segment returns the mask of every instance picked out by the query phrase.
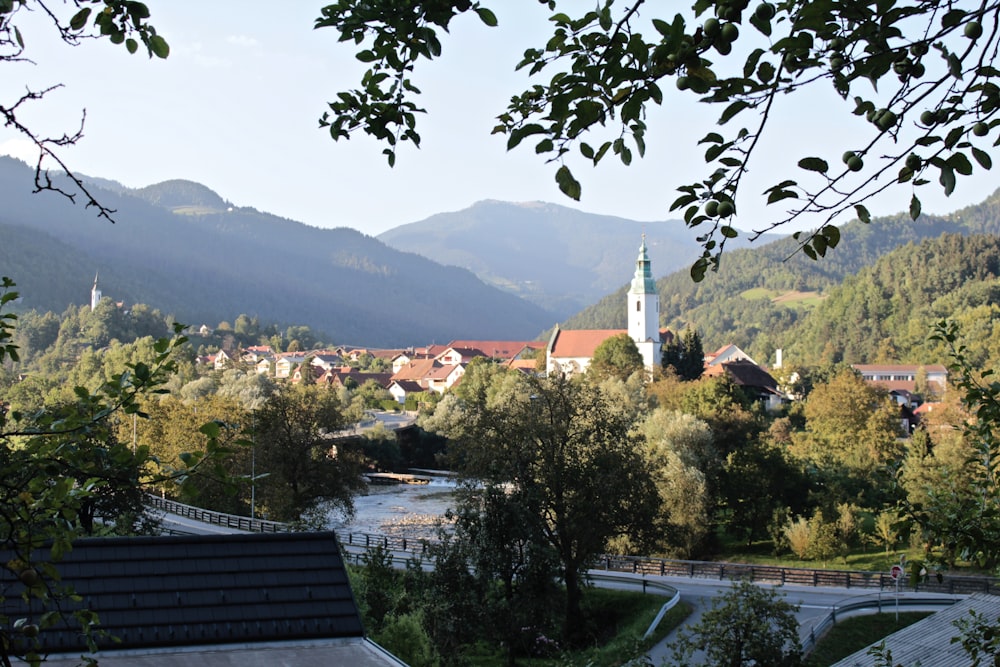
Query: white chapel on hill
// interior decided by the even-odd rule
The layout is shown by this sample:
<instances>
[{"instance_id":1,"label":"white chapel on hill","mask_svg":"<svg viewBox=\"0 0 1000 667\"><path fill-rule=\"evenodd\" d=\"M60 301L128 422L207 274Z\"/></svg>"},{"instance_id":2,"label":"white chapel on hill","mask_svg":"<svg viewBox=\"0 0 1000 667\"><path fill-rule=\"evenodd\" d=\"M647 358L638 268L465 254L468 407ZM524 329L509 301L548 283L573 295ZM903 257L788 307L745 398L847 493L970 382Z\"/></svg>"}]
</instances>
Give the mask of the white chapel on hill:
<instances>
[{"instance_id":1,"label":"white chapel on hill","mask_svg":"<svg viewBox=\"0 0 1000 667\"><path fill-rule=\"evenodd\" d=\"M587 370L594 352L601 343L615 335L627 333L635 343L644 361L646 369L651 372L660 362L662 345L671 338L671 332L659 328L659 299L647 252L645 235L643 235L633 279L626 295L627 330L614 329L588 330L565 330L556 325L546 348L546 371L550 373L577 374Z\"/></svg>"}]
</instances>

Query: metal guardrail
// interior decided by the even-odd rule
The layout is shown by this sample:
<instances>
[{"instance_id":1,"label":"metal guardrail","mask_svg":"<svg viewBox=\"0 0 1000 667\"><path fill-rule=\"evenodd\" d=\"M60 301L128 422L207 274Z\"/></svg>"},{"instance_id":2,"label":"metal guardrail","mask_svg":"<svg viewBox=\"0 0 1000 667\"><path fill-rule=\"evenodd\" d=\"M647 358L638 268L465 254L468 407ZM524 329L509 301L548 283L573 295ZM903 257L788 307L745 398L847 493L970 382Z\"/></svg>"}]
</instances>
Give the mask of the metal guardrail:
<instances>
[{"instance_id":1,"label":"metal guardrail","mask_svg":"<svg viewBox=\"0 0 1000 667\"><path fill-rule=\"evenodd\" d=\"M287 532L291 530L290 526L284 523L240 516L207 510L159 497L151 494L147 494L147 505L153 508L195 520L215 525L220 525L239 530L250 532Z\"/></svg>"},{"instance_id":2,"label":"metal guardrail","mask_svg":"<svg viewBox=\"0 0 1000 667\"><path fill-rule=\"evenodd\" d=\"M672 594L671 598L663 605L643 636L644 640L653 634L667 612L678 604L680 600L680 593L676 588L662 582L647 580L644 576L640 578L628 577L599 573L591 571L587 574L591 580L633 585L641 585L644 594L648 588L654 588Z\"/></svg>"},{"instance_id":3,"label":"metal guardrail","mask_svg":"<svg viewBox=\"0 0 1000 667\"><path fill-rule=\"evenodd\" d=\"M895 590L896 583L889 574L882 572L814 569L718 562L676 560L634 556L604 555L594 564L594 568L612 572L627 572L636 574L725 580L748 579L753 582L824 587L855 588L865 590ZM147 494L148 504L157 509L200 521L251 532L285 532L293 530L288 524L210 511ZM407 554L422 560L435 540L431 539L348 532L338 535L344 547L366 550L380 546L387 551ZM932 578L913 586L908 585L909 577L904 577L899 585L906 590L964 595L978 592L1000 594L1000 579L993 577L951 575L945 574L940 581Z\"/></svg>"},{"instance_id":4,"label":"metal guardrail","mask_svg":"<svg viewBox=\"0 0 1000 667\"><path fill-rule=\"evenodd\" d=\"M895 589L896 583L888 573L878 572L839 570L823 570L720 562L686 561L630 556L614 556L608 555L601 558L601 566L608 571L621 571L661 576L680 576L690 578L709 578L721 580L747 579L760 583L799 585L817 587L835 587L880 590ZM908 590L963 595L979 592L1000 594L1000 579L993 577L955 575L944 574L940 582L933 578L915 585L909 585L909 576L900 581L900 587Z\"/></svg>"},{"instance_id":5,"label":"metal guardrail","mask_svg":"<svg viewBox=\"0 0 1000 667\"><path fill-rule=\"evenodd\" d=\"M837 623L839 617L843 618L864 611L876 610L881 614L884 608L900 606L905 607L946 607L955 604L959 599L951 598L892 597L884 599L880 597L876 599L868 598L835 606L831 612L810 628L802 643L803 655L808 655L815 647L819 639Z\"/></svg>"}]
</instances>

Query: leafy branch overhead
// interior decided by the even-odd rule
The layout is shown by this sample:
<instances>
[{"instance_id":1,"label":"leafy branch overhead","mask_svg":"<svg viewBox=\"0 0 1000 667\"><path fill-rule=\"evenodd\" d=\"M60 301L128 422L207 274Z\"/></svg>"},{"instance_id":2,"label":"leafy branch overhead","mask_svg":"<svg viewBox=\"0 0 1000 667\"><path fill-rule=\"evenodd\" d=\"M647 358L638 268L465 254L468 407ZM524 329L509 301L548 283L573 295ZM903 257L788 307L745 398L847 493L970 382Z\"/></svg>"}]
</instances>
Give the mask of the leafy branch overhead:
<instances>
[{"instance_id":1,"label":"leafy branch overhead","mask_svg":"<svg viewBox=\"0 0 1000 667\"><path fill-rule=\"evenodd\" d=\"M22 12L37 11L51 20L52 26L65 44L75 47L87 39L106 38L114 44L123 44L129 53L134 54L143 46L149 57L168 58L170 46L149 22L150 12L144 3L131 0L75 0L71 3L57 3L45 0L0 0L0 62L29 61L32 43L30 34L25 35L17 25ZM75 144L83 136L84 112L79 127L74 133L55 137L41 136L20 120L18 114L32 102L40 100L59 86L53 86L42 90L29 90L12 103L0 102L0 116L5 126L13 128L31 142L39 152L35 167L35 191L55 191L74 202L78 191L83 194L87 207L95 207L99 216L111 220L114 211L101 204L90 192L82 180L69 169L58 154L59 149ZM47 166L52 163L72 182L72 186L64 185L50 176Z\"/></svg>"},{"instance_id":2,"label":"leafy branch overhead","mask_svg":"<svg viewBox=\"0 0 1000 667\"><path fill-rule=\"evenodd\" d=\"M605 0L589 12L576 3L539 0L551 10L552 37L542 46L527 50L516 68L525 70L534 83L514 96L493 131L507 136L509 150L529 139L536 152L557 165L554 177L562 193L579 200L582 189L566 158L577 153L595 166L610 155L627 165L648 150L647 121L652 110L686 95L717 108L717 128L704 136L704 176L676 187L679 193L669 209L681 211L688 226L699 229L703 252L690 271L696 281L716 267L727 240L737 236L738 203L759 195L781 211L752 234L752 239L808 214L822 221L816 231L796 235L803 253L816 260L841 240L833 223L845 214L869 221L866 201L892 187L911 188L910 214L914 219L922 213L917 187L935 183L948 195L955 189L958 177L993 166L988 150L996 145L1000 94L994 60L1000 39L1000 3L946 2L898 3L890 1L789 0L751 5L749 0L696 0L689 11L671 16L642 0ZM320 122L338 140L360 130L388 144L384 152L394 165L399 142L419 143L414 67L420 59L432 60L442 54L438 37L457 15L474 10L489 27L498 24L497 16L479 3L466 0L344 0L324 7L315 27L332 27L358 48L357 58L371 65L357 90L340 93ZM802 151L796 173L777 175L761 195L740 191L762 139L780 139L781 128L772 121L773 109L792 93L801 97L824 85L845 101L845 113L856 115L861 129L846 140L841 161L810 154L809 146L787 148Z\"/></svg>"}]
</instances>

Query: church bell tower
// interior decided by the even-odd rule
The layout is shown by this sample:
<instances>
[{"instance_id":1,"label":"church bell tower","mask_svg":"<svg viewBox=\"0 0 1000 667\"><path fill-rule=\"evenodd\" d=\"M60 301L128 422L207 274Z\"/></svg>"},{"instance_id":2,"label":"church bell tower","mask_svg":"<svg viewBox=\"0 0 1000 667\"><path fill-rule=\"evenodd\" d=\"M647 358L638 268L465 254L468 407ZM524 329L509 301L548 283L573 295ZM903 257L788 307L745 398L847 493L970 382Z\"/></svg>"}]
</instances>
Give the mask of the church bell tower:
<instances>
[{"instance_id":1,"label":"church bell tower","mask_svg":"<svg viewBox=\"0 0 1000 667\"><path fill-rule=\"evenodd\" d=\"M650 370L660 362L659 299L647 252L645 233L643 234L634 276L627 294L628 333L635 343L643 357L646 368Z\"/></svg>"}]
</instances>

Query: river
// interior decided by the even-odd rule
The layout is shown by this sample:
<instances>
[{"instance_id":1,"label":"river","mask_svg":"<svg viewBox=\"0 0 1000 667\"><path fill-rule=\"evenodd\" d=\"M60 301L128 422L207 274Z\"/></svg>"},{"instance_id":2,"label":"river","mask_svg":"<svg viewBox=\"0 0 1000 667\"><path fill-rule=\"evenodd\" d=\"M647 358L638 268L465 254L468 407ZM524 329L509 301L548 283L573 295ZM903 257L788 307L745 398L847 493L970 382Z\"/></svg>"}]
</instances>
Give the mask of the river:
<instances>
[{"instance_id":1,"label":"river","mask_svg":"<svg viewBox=\"0 0 1000 667\"><path fill-rule=\"evenodd\" d=\"M446 478L432 478L428 484L370 485L367 493L354 498L355 516L346 522L340 514L331 517L332 527L339 531L388 535L412 538L434 537L437 526L441 524L448 509L453 506L454 480Z\"/></svg>"}]
</instances>

